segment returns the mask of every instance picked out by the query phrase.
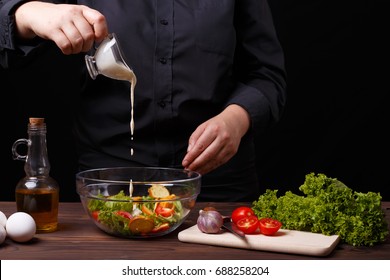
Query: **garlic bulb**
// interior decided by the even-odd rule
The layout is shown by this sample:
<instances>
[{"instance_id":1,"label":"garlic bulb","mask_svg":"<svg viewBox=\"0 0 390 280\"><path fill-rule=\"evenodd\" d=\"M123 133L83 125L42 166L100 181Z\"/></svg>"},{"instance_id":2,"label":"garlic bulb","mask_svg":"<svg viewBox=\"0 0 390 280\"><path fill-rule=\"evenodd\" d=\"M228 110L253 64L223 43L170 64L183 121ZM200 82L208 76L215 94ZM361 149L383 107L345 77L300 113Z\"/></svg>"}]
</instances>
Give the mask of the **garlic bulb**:
<instances>
[{"instance_id":1,"label":"garlic bulb","mask_svg":"<svg viewBox=\"0 0 390 280\"><path fill-rule=\"evenodd\" d=\"M213 210L200 210L199 212L199 216L197 220L197 225L199 229L200 230L205 233L219 233L221 228L223 224L223 218L221 214L217 211Z\"/></svg>"}]
</instances>

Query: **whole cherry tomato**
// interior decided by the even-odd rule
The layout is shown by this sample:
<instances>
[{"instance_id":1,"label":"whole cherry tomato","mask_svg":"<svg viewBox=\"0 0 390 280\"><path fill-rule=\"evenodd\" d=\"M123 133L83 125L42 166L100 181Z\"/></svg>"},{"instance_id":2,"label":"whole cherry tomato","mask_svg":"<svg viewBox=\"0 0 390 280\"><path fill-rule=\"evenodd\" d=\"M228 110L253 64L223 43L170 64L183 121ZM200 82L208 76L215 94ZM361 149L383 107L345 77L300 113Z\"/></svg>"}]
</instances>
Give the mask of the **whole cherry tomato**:
<instances>
[{"instance_id":1,"label":"whole cherry tomato","mask_svg":"<svg viewBox=\"0 0 390 280\"><path fill-rule=\"evenodd\" d=\"M259 224L260 232L265 235L272 235L274 234L281 228L282 224L281 222L275 219L269 218L263 218L259 220Z\"/></svg>"},{"instance_id":2,"label":"whole cherry tomato","mask_svg":"<svg viewBox=\"0 0 390 280\"><path fill-rule=\"evenodd\" d=\"M237 224L238 221L243 218L254 216L257 217L252 209L252 208L245 206L240 206L233 210L232 215L231 213L231 218L234 223Z\"/></svg>"}]
</instances>

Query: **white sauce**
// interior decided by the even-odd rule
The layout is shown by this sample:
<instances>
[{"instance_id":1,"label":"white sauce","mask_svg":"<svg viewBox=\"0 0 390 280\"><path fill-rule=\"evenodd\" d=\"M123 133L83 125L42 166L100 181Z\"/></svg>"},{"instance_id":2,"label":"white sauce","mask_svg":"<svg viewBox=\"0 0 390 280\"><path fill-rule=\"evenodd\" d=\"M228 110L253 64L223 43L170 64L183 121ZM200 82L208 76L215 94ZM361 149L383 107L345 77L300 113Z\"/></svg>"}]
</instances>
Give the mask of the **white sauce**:
<instances>
[{"instance_id":1,"label":"white sauce","mask_svg":"<svg viewBox=\"0 0 390 280\"><path fill-rule=\"evenodd\" d=\"M122 60L117 61L112 50L112 46L117 42L113 39L105 45L103 49L98 49L98 53L96 53L96 65L99 70L99 72L108 77L113 79L129 81L131 85L130 92L131 114L130 127L131 137L131 141L133 140L134 128L134 93L137 80L135 74L131 68ZM132 197L133 189L133 185L131 179L129 186L129 193ZM130 155L132 156L134 152L132 147L130 150Z\"/></svg>"},{"instance_id":2,"label":"white sauce","mask_svg":"<svg viewBox=\"0 0 390 280\"><path fill-rule=\"evenodd\" d=\"M117 61L112 50L112 45L116 43L115 40L111 40L102 50L98 49L98 53L96 55L97 59L96 60L96 65L99 70L99 72L108 77L113 79L129 81L131 84L130 96L131 108L131 117L130 124L131 140L133 140L134 128L134 93L137 80L135 74L131 68L123 61ZM133 155L133 150L131 147L130 154Z\"/></svg>"},{"instance_id":3,"label":"white sauce","mask_svg":"<svg viewBox=\"0 0 390 280\"><path fill-rule=\"evenodd\" d=\"M132 197L133 191L133 186L132 179L130 180L129 189L129 196Z\"/></svg>"}]
</instances>

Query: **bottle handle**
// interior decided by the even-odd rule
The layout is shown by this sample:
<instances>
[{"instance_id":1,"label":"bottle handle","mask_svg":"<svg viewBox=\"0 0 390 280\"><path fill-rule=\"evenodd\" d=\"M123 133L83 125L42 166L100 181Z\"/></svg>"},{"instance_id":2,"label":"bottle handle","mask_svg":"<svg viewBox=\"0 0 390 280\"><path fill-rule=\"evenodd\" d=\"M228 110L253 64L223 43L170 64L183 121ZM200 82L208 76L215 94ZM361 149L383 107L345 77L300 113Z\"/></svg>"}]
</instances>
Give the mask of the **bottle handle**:
<instances>
[{"instance_id":1,"label":"bottle handle","mask_svg":"<svg viewBox=\"0 0 390 280\"><path fill-rule=\"evenodd\" d=\"M17 139L12 146L12 151L13 159L16 160L26 161L27 156L27 152L25 155L18 154L20 153L17 151L19 145L25 145L29 146L31 141L28 139Z\"/></svg>"}]
</instances>

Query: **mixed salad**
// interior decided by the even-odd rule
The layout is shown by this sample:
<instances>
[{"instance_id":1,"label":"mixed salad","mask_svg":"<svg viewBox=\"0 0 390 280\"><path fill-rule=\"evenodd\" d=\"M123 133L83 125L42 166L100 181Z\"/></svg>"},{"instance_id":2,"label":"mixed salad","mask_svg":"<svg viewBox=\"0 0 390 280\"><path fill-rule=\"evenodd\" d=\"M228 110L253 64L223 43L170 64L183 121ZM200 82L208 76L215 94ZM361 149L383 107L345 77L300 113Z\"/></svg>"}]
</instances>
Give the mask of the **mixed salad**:
<instances>
[{"instance_id":1,"label":"mixed salad","mask_svg":"<svg viewBox=\"0 0 390 280\"><path fill-rule=\"evenodd\" d=\"M93 199L88 202L88 210L93 219L101 226L113 233L125 236L148 235L168 230L183 218L183 208L181 202L175 194L170 194L164 197L155 197L151 196L152 191L149 191L149 195L145 196L132 197L124 193L124 191L120 191L118 194L108 197L98 193L98 199Z\"/></svg>"}]
</instances>

